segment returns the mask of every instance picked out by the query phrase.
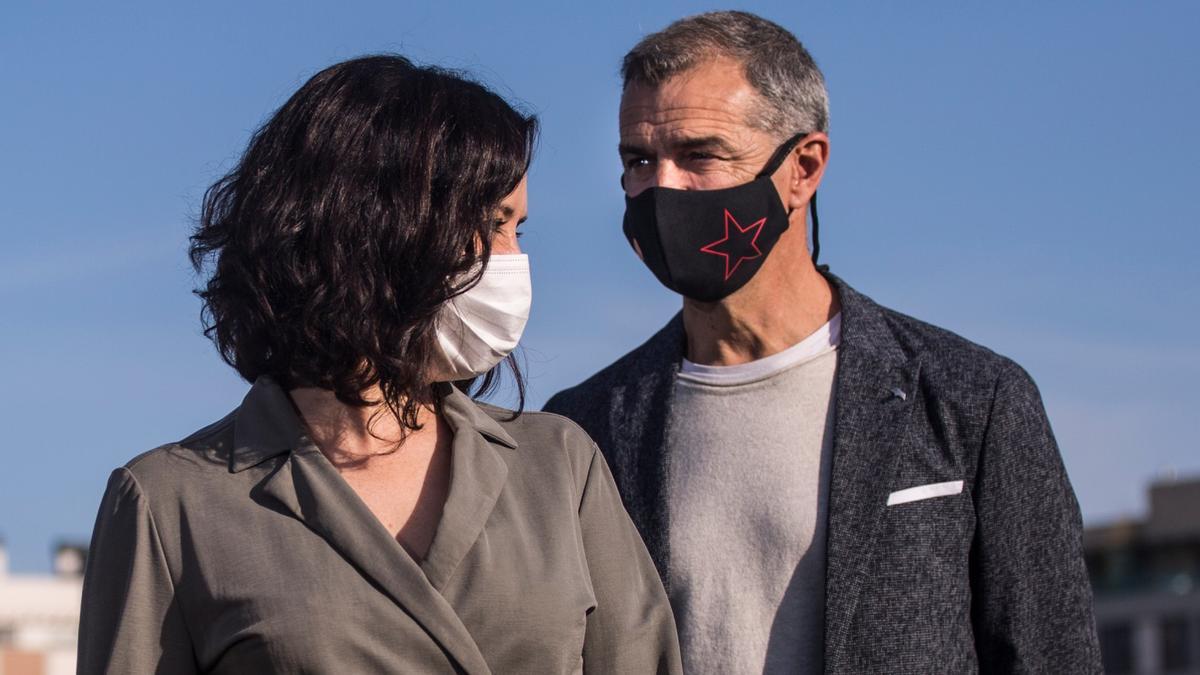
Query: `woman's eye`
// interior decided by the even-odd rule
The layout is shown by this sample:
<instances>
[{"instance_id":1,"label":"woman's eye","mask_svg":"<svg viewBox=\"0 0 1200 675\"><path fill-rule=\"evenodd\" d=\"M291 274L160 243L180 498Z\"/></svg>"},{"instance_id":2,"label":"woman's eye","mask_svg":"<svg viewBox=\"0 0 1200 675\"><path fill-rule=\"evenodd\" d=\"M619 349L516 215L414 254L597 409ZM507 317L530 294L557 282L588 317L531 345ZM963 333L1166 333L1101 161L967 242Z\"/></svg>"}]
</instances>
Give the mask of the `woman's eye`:
<instances>
[{"instance_id":1,"label":"woman's eye","mask_svg":"<svg viewBox=\"0 0 1200 675\"><path fill-rule=\"evenodd\" d=\"M494 235L502 234L505 230L505 227L509 221L501 219L496 219L493 224ZM514 228L513 236L519 239L525 234L519 230L519 229ZM524 221L522 221L516 226L519 228Z\"/></svg>"}]
</instances>

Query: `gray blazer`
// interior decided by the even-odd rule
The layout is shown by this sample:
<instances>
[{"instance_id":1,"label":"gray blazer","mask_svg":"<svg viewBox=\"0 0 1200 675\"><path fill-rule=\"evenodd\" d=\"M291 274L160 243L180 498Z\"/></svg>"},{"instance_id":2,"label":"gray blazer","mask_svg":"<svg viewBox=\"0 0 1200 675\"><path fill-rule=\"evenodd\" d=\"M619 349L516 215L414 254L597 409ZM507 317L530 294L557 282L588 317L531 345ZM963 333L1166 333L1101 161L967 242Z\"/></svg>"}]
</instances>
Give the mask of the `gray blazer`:
<instances>
[{"instance_id":1,"label":"gray blazer","mask_svg":"<svg viewBox=\"0 0 1200 675\"><path fill-rule=\"evenodd\" d=\"M838 356L826 571L825 669L826 673L965 673L969 672L1092 673L1101 671L1090 589L1082 558L1080 513L1035 385L1017 364L948 332L882 307L828 274L842 304L842 336ZM622 495L661 572L667 571L669 556L665 499L664 425L686 335L678 315L647 342L580 385L557 394L545 408L577 420L605 452ZM962 492L888 505L890 494L910 488L964 481Z\"/></svg>"},{"instance_id":2,"label":"gray blazer","mask_svg":"<svg viewBox=\"0 0 1200 675\"><path fill-rule=\"evenodd\" d=\"M418 564L407 554L306 436L285 392L262 377L232 414L185 440L146 453L113 472L96 522L84 585L78 661L80 673L579 673L679 673L680 665L673 616L650 557L623 508L604 458L576 425L555 416L532 412L510 422L506 411L480 406L455 390L444 398L445 415L453 432L451 485L441 520L426 560Z\"/></svg>"}]
</instances>

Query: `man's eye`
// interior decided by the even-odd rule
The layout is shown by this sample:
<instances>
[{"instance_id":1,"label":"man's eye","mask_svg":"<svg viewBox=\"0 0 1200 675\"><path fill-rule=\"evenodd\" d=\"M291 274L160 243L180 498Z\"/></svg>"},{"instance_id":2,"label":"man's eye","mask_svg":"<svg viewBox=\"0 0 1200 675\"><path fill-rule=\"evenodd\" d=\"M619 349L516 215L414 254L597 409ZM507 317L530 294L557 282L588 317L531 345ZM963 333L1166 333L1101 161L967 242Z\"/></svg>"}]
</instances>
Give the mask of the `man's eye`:
<instances>
[{"instance_id":1,"label":"man's eye","mask_svg":"<svg viewBox=\"0 0 1200 675\"><path fill-rule=\"evenodd\" d=\"M650 162L647 158L641 157L634 157L626 160L625 165L626 169L629 170L640 168L648 166Z\"/></svg>"},{"instance_id":2,"label":"man's eye","mask_svg":"<svg viewBox=\"0 0 1200 675\"><path fill-rule=\"evenodd\" d=\"M713 160L718 159L716 156L709 153L701 152L692 152L688 154L688 159L692 161L700 161Z\"/></svg>"}]
</instances>

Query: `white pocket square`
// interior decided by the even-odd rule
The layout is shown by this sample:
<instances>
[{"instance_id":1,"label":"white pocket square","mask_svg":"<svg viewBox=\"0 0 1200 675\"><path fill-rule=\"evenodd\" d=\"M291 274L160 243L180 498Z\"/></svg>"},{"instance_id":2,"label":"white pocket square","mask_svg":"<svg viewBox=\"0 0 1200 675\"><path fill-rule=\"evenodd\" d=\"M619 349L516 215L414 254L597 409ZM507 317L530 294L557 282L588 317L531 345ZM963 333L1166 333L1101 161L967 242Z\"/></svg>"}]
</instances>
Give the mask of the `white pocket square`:
<instances>
[{"instance_id":1,"label":"white pocket square","mask_svg":"<svg viewBox=\"0 0 1200 675\"><path fill-rule=\"evenodd\" d=\"M935 483L919 486L893 492L888 497L886 506L891 506L938 497L959 494L963 491L964 480Z\"/></svg>"}]
</instances>

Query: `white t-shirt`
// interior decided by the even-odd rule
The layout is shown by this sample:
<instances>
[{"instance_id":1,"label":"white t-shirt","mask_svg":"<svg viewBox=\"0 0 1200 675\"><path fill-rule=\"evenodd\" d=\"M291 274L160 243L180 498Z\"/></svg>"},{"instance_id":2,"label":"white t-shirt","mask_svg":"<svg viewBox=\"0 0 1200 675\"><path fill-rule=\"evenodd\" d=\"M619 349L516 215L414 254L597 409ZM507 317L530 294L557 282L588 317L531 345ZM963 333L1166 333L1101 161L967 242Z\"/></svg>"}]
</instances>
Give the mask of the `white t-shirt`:
<instances>
[{"instance_id":1,"label":"white t-shirt","mask_svg":"<svg viewBox=\"0 0 1200 675\"><path fill-rule=\"evenodd\" d=\"M678 375L682 379L703 384L718 385L730 385L745 384L770 377L778 373L835 349L840 340L841 316L839 312L826 323L800 342L780 352L748 363L728 366L715 366L698 364L684 358Z\"/></svg>"},{"instance_id":2,"label":"white t-shirt","mask_svg":"<svg viewBox=\"0 0 1200 675\"><path fill-rule=\"evenodd\" d=\"M667 574L678 625L686 673L819 673L823 670L825 546L829 478L832 461L833 390L841 316L836 317L800 343L770 357L735 366L705 366L685 361L676 378L667 431L667 494L670 553Z\"/></svg>"}]
</instances>

